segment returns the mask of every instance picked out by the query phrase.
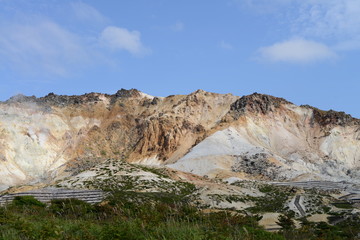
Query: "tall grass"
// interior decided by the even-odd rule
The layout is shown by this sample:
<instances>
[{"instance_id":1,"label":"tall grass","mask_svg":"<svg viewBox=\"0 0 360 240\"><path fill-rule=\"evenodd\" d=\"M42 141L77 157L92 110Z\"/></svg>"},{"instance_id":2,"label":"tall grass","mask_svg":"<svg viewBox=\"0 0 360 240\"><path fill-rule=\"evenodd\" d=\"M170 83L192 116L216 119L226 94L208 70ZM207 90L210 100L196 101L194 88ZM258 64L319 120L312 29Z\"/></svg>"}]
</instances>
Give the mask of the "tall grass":
<instances>
[{"instance_id":1,"label":"tall grass","mask_svg":"<svg viewBox=\"0 0 360 240\"><path fill-rule=\"evenodd\" d=\"M351 239L359 225L347 223L347 230L339 233L339 228L324 224L316 225L308 225L298 230L291 229L278 233L268 233L258 225L258 218L225 211L206 213L192 205L187 198L176 195L159 193L114 192L104 203L97 205L92 205L76 199L54 200L48 205L41 204L31 197L15 199L11 204L0 208L0 239L40 239L102 239L106 240L119 239L141 240L146 239L179 240L225 240L229 239L254 240L311 239Z\"/></svg>"}]
</instances>

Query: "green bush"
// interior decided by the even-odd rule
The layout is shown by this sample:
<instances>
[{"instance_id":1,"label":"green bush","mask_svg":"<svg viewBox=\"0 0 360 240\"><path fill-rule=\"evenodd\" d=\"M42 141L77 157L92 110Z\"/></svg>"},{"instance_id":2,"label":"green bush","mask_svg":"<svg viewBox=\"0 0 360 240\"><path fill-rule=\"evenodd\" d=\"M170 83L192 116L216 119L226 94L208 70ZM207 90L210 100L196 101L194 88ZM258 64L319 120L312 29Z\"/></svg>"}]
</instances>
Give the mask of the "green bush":
<instances>
[{"instance_id":1,"label":"green bush","mask_svg":"<svg viewBox=\"0 0 360 240\"><path fill-rule=\"evenodd\" d=\"M38 200L32 196L16 196L13 200L11 204L14 206L30 206L45 207L46 205Z\"/></svg>"},{"instance_id":2,"label":"green bush","mask_svg":"<svg viewBox=\"0 0 360 240\"><path fill-rule=\"evenodd\" d=\"M57 215L71 217L84 217L95 212L95 207L88 203L81 200L75 199L54 199L53 201L52 199L49 209L52 213Z\"/></svg>"},{"instance_id":3,"label":"green bush","mask_svg":"<svg viewBox=\"0 0 360 240\"><path fill-rule=\"evenodd\" d=\"M284 187L276 186L268 184L265 184L258 187L259 191L265 194L264 196L256 197L251 196L247 196L246 199L254 202L254 206L247 209L249 211L253 213L260 213L271 212L286 213L289 209L284 205L293 194L288 187Z\"/></svg>"}]
</instances>

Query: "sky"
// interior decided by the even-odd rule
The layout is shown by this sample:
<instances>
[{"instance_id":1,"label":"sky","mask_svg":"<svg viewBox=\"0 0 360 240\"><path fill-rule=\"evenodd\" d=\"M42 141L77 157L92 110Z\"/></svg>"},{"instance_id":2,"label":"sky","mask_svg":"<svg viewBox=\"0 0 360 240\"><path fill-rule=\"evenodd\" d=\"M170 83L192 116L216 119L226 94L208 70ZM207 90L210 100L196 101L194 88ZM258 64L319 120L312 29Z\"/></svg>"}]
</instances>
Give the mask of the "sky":
<instances>
[{"instance_id":1,"label":"sky","mask_svg":"<svg viewBox=\"0 0 360 240\"><path fill-rule=\"evenodd\" d=\"M133 88L154 96L166 96L174 94L188 94L198 89L219 93L230 93L240 96L256 92L282 97L298 105L307 104L326 110L344 111L360 119L360 109L358 105L360 98L360 0L183 0L179 1L159 0L31 0L0 0L0 100L3 101L16 94L34 95L40 97L52 92L59 94L76 95L92 92L113 93L122 88L128 89Z\"/></svg>"}]
</instances>

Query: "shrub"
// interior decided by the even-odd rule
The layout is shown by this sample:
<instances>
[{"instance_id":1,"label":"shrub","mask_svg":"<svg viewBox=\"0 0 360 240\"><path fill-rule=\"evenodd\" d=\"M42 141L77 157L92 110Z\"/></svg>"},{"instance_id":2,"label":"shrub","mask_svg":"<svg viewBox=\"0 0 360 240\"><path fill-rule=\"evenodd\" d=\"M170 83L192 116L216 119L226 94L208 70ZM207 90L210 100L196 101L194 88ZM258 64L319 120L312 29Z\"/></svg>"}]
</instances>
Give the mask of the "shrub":
<instances>
[{"instance_id":1,"label":"shrub","mask_svg":"<svg viewBox=\"0 0 360 240\"><path fill-rule=\"evenodd\" d=\"M283 230L290 230L295 228L295 224L291 217L288 215L281 215L278 217L278 221L276 223L280 226L281 226Z\"/></svg>"},{"instance_id":2,"label":"shrub","mask_svg":"<svg viewBox=\"0 0 360 240\"><path fill-rule=\"evenodd\" d=\"M96 212L95 211L95 207L90 204L81 200L75 199L53 199L49 208L51 212L57 215L63 216L76 217L74 218L81 217L85 217L87 214Z\"/></svg>"},{"instance_id":3,"label":"shrub","mask_svg":"<svg viewBox=\"0 0 360 240\"><path fill-rule=\"evenodd\" d=\"M30 206L45 207L46 205L38 200L32 196L16 196L13 200L11 204L14 206Z\"/></svg>"}]
</instances>

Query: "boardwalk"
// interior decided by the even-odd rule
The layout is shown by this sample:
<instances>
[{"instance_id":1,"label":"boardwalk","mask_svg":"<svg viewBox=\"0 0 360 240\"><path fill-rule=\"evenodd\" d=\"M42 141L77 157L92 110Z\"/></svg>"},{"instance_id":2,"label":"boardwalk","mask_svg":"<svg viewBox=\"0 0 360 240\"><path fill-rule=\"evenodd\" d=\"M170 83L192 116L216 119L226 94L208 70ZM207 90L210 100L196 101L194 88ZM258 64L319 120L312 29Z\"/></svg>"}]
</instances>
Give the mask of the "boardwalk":
<instances>
[{"instance_id":1,"label":"boardwalk","mask_svg":"<svg viewBox=\"0 0 360 240\"><path fill-rule=\"evenodd\" d=\"M105 195L103 191L99 190L79 190L61 189L52 189L46 189L36 190L25 192L6 194L0 197L0 206L10 202L17 196L34 196L38 200L42 202L49 202L53 199L64 199L75 198L92 204L100 202L104 199Z\"/></svg>"}]
</instances>

